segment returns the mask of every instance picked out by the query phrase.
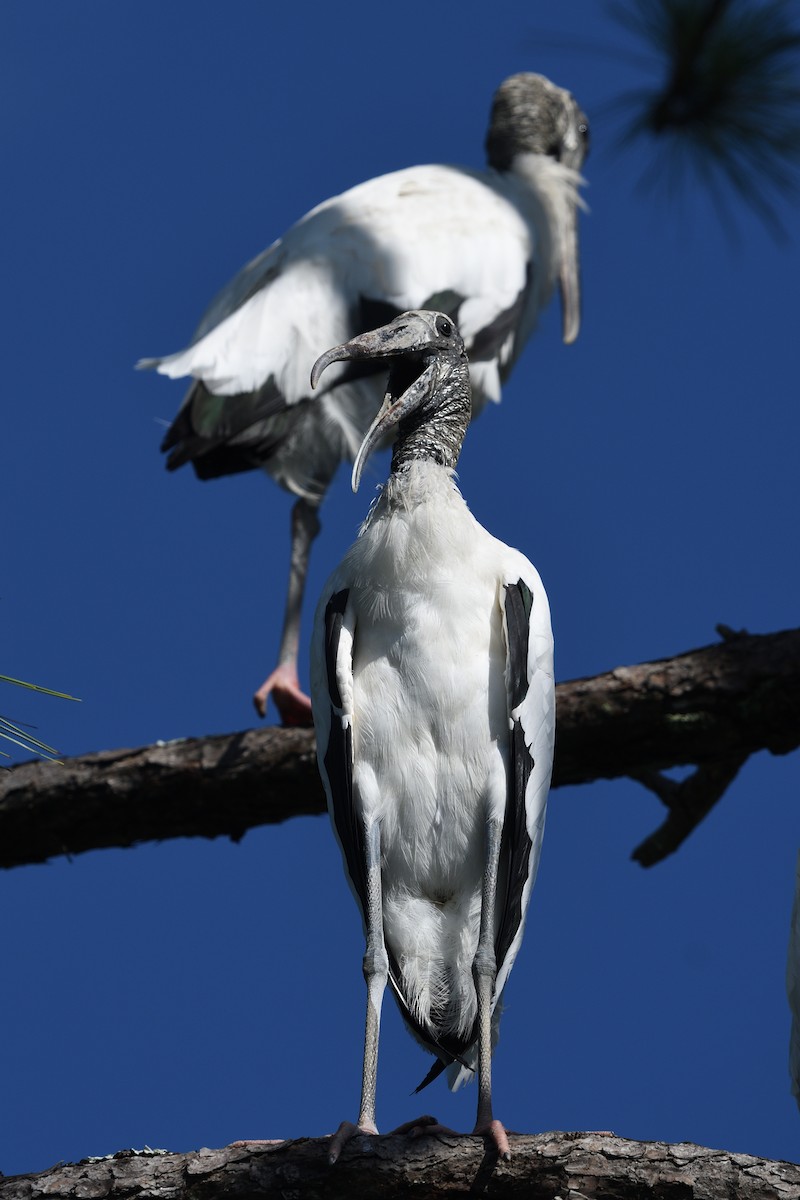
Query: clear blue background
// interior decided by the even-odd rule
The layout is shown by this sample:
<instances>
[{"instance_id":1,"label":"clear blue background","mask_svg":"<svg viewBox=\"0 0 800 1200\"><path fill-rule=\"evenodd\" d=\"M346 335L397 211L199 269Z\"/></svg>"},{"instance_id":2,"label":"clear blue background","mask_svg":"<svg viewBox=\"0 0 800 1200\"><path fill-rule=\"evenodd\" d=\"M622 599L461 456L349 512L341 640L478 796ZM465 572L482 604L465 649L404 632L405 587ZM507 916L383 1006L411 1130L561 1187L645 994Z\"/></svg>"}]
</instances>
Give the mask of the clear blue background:
<instances>
[{"instance_id":1,"label":"clear blue background","mask_svg":"<svg viewBox=\"0 0 800 1200\"><path fill-rule=\"evenodd\" d=\"M442 161L480 166L490 96L503 76L538 69L573 91L593 120L588 219L581 221L585 319L578 344L564 348L554 304L509 382L501 408L486 412L470 434L459 472L464 493L481 522L536 561L552 599L561 680L712 643L716 621L759 633L798 625L797 240L778 244L744 211L734 246L704 194L637 191L647 148L619 156L608 100L660 74L599 4L305 5L15 0L0 9L0 143L3 165L3 502L2 671L81 695L80 706L3 689L0 712L33 723L66 754L244 728L254 720L249 697L274 662L286 575L290 498L258 474L200 484L189 471L167 475L157 445L182 396L182 386L132 369L137 357L180 349L216 288L316 202L361 180L407 164ZM360 926L326 821L318 818L250 832L240 845L189 841L95 853L0 875L0 1079L0 1169L9 1174L143 1144L181 1150L243 1138L321 1135L357 1113L364 999ZM800 1118L788 1088L784 963L798 833L798 760L755 756L722 802L676 857L648 872L628 860L631 849L663 819L657 799L626 781L555 791L525 946L510 984L495 1072L496 1112L512 1130L609 1129L631 1138L685 1140L773 1157L798 1158ZM420 1098L408 1097L429 1066L387 1002L377 1096L383 1130L426 1110L465 1130L474 1123L475 1088L451 1097L441 1081ZM326 504L309 587L312 599L353 535L386 464L378 459L357 498L341 475Z\"/></svg>"}]
</instances>

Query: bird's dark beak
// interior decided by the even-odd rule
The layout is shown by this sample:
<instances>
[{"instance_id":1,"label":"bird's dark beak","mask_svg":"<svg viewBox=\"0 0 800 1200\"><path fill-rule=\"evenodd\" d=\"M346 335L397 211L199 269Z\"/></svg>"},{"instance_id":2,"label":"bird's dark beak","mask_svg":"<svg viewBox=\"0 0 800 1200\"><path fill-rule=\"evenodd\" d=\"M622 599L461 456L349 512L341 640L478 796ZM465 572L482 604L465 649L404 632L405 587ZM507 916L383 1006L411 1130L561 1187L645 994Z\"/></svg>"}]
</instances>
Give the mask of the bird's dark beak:
<instances>
[{"instance_id":1,"label":"bird's dark beak","mask_svg":"<svg viewBox=\"0 0 800 1200\"><path fill-rule=\"evenodd\" d=\"M559 276L559 283L562 305L562 318L563 340L565 344L570 344L576 340L580 329L581 313L579 264L578 249L577 211L573 210L566 218L562 234L563 243Z\"/></svg>"},{"instance_id":2,"label":"bird's dark beak","mask_svg":"<svg viewBox=\"0 0 800 1200\"><path fill-rule=\"evenodd\" d=\"M351 484L353 492L357 492L364 465L372 451L402 419L419 407L433 392L437 373L435 364L431 363L399 397L395 397L391 391L387 391L380 409L364 438L353 465Z\"/></svg>"},{"instance_id":3,"label":"bird's dark beak","mask_svg":"<svg viewBox=\"0 0 800 1200\"><path fill-rule=\"evenodd\" d=\"M424 331L414 327L413 319L398 318L390 324L364 334L326 352L314 364L311 374L311 384L314 388L323 372L332 362L367 358L398 357L424 349ZM357 491L363 467L372 451L402 419L421 405L433 393L437 372L435 362L425 366L420 360L420 373L400 395L396 395L392 386L393 379L391 374L382 405L362 442L354 463L351 482L353 491Z\"/></svg>"},{"instance_id":4,"label":"bird's dark beak","mask_svg":"<svg viewBox=\"0 0 800 1200\"><path fill-rule=\"evenodd\" d=\"M398 356L418 348L419 332L411 326L409 321L397 319L386 325L358 336L348 342L333 348L321 355L314 364L311 373L311 386L315 389L322 373L334 362Z\"/></svg>"}]
</instances>

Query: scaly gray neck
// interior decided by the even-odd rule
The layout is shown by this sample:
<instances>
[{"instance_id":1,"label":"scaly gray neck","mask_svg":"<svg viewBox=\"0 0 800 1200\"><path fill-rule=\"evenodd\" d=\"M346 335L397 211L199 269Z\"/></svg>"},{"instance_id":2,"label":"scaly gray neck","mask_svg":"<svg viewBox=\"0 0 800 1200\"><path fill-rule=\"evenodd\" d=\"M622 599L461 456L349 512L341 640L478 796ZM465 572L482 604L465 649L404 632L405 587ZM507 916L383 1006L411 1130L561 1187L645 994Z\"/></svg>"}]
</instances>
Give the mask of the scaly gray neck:
<instances>
[{"instance_id":1,"label":"scaly gray neck","mask_svg":"<svg viewBox=\"0 0 800 1200\"><path fill-rule=\"evenodd\" d=\"M392 475L401 472L413 462L425 459L431 460L448 469L454 469L457 463L471 415L471 394L467 364L459 362L437 388L436 395L401 422L393 451L391 467Z\"/></svg>"}]
</instances>

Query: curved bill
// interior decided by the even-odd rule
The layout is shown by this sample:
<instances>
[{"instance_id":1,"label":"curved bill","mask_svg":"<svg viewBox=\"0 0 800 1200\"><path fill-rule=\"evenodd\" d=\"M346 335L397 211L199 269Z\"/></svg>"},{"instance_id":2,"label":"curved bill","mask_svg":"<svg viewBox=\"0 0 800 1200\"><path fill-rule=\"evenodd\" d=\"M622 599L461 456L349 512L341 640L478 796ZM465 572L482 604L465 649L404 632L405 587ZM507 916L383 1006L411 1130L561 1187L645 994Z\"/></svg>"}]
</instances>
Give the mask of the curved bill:
<instances>
[{"instance_id":1,"label":"curved bill","mask_svg":"<svg viewBox=\"0 0 800 1200\"><path fill-rule=\"evenodd\" d=\"M317 359L311 371L311 386L315 387L325 369L334 362L366 358L398 357L424 348L430 330L416 319L416 314L407 313L387 325L359 336L326 352ZM430 396L435 385L436 366L432 363L425 367L407 389L398 396L393 393L391 373L384 399L380 409L362 442L354 463L351 482L353 491L357 491L364 464L375 446L382 441L389 431Z\"/></svg>"},{"instance_id":2,"label":"curved bill","mask_svg":"<svg viewBox=\"0 0 800 1200\"><path fill-rule=\"evenodd\" d=\"M332 362L389 357L405 353L416 348L419 332L409 328L409 322L398 320L374 330L364 333L343 344L335 347L321 355L313 365L311 373L311 387L315 388L322 373Z\"/></svg>"},{"instance_id":3,"label":"curved bill","mask_svg":"<svg viewBox=\"0 0 800 1200\"><path fill-rule=\"evenodd\" d=\"M380 409L363 440L353 465L351 484L353 492L357 492L365 463L373 450L403 418L420 406L433 393L436 368L433 363L426 368L412 385L398 397L394 397L391 391L387 391Z\"/></svg>"},{"instance_id":4,"label":"curved bill","mask_svg":"<svg viewBox=\"0 0 800 1200\"><path fill-rule=\"evenodd\" d=\"M572 344L576 339L580 329L581 316L580 297L580 283L578 251L577 214L574 210L567 218L562 232L563 242L559 275L559 283L562 305L562 336L565 344Z\"/></svg>"}]
</instances>

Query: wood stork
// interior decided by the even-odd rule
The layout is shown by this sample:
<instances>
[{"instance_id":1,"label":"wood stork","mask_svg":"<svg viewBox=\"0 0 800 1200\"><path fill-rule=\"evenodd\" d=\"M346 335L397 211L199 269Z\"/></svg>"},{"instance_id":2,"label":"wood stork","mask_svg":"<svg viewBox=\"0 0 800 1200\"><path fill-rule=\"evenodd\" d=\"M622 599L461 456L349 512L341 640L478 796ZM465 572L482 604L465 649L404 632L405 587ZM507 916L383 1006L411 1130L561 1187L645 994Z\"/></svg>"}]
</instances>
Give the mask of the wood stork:
<instances>
[{"instance_id":1,"label":"wood stork","mask_svg":"<svg viewBox=\"0 0 800 1200\"><path fill-rule=\"evenodd\" d=\"M441 165L414 167L371 180L321 204L239 273L210 305L188 349L170 356L139 362L171 377L195 378L162 444L170 470L190 461L201 480L260 467L298 498L292 510L290 578L277 666L253 696L262 717L271 691L284 724L310 724L310 707L296 676L300 615L311 543L319 531L318 509L340 462L353 457L380 404L383 388L373 362L338 369L313 400L306 380L320 345L337 345L407 309L436 308L457 320L470 357L473 413L500 399L501 387L558 282L562 293L564 342L575 340L580 324L577 219L579 172L588 147L588 121L571 95L538 74L522 73L504 80L494 98L487 140L488 169L484 171Z\"/></svg>"},{"instance_id":2,"label":"wood stork","mask_svg":"<svg viewBox=\"0 0 800 1200\"><path fill-rule=\"evenodd\" d=\"M553 757L555 711L552 639L548 601L537 571L523 555L492 537L471 515L452 478L470 416L470 382L464 343L447 314L416 310L324 354L313 367L312 384L332 362L392 359L385 399L356 456L351 483L356 490L366 457L391 429L397 431L390 476L353 545L329 580L318 605L312 645L312 696L320 769L349 881L361 910L366 938L364 969L368 992L361 1106L357 1126L345 1121L332 1139L331 1162L354 1132L375 1133L375 1094L380 1012L387 980L412 1034L438 1058L425 1083L446 1069L453 1089L477 1071L479 1091L475 1133L488 1134L502 1156L509 1157L508 1137L491 1110L491 1055L500 1016L502 992L519 948L539 857ZM427 1117L402 1128L424 1133Z\"/></svg>"}]
</instances>

